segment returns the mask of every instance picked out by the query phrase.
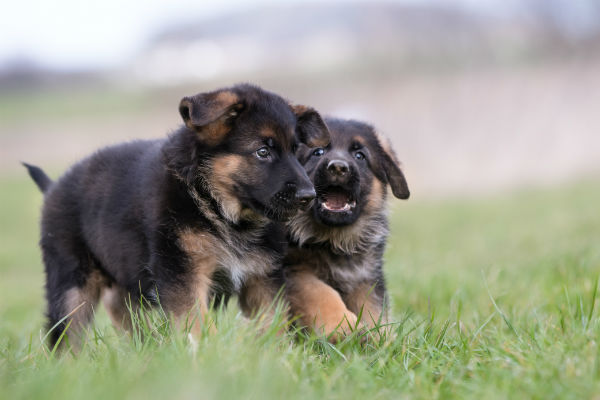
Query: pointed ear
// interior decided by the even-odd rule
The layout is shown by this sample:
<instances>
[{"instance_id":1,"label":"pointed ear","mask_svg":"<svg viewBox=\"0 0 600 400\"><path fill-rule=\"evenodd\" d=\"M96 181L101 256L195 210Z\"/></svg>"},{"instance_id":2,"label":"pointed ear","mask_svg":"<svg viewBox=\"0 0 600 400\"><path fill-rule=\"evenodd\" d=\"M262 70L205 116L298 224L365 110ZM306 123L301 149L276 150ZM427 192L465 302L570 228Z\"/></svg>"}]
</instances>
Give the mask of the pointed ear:
<instances>
[{"instance_id":1,"label":"pointed ear","mask_svg":"<svg viewBox=\"0 0 600 400\"><path fill-rule=\"evenodd\" d=\"M401 169L400 168L400 164L388 140L382 137L378 134L376 134L380 143L382 151L382 159L381 166L385 175L387 182L390 186L393 194L396 198L405 200L409 198L410 193L407 182Z\"/></svg>"},{"instance_id":2,"label":"pointed ear","mask_svg":"<svg viewBox=\"0 0 600 400\"><path fill-rule=\"evenodd\" d=\"M189 97L185 97L180 101L179 110L181 116L187 128L197 133L197 136L199 140L209 145L215 145L221 142L229 131L231 127L232 120L241 112L244 107L242 102L240 102L236 94L227 90L215 91L217 92L202 93Z\"/></svg>"},{"instance_id":3,"label":"pointed ear","mask_svg":"<svg viewBox=\"0 0 600 400\"><path fill-rule=\"evenodd\" d=\"M325 123L318 112L312 108L300 105L293 105L291 107L297 119L297 134L300 141L310 147L324 147L328 145L330 141L330 133Z\"/></svg>"}]
</instances>

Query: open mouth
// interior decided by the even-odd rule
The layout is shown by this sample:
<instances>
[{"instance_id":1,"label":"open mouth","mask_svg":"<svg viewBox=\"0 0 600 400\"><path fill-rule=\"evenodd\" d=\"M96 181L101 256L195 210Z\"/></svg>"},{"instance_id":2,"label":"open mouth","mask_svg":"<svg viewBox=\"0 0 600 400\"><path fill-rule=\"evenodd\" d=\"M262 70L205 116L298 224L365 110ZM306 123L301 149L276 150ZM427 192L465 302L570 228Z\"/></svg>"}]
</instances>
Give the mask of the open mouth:
<instances>
[{"instance_id":1,"label":"open mouth","mask_svg":"<svg viewBox=\"0 0 600 400\"><path fill-rule=\"evenodd\" d=\"M356 201L352 197L351 193L339 187L330 187L320 193L319 198L320 207L325 210L336 213L349 212L356 206Z\"/></svg>"}]
</instances>

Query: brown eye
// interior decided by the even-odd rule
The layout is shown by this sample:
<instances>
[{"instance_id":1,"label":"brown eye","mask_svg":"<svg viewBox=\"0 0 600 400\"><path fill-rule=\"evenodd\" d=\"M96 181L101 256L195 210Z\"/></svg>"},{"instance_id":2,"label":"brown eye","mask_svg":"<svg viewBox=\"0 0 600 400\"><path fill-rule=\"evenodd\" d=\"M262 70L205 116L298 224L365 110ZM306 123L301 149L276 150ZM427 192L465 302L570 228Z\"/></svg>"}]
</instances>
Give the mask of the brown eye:
<instances>
[{"instance_id":1,"label":"brown eye","mask_svg":"<svg viewBox=\"0 0 600 400\"><path fill-rule=\"evenodd\" d=\"M360 152L358 152L355 154L355 158L359 160L363 160L365 157L364 153Z\"/></svg>"},{"instance_id":2,"label":"brown eye","mask_svg":"<svg viewBox=\"0 0 600 400\"><path fill-rule=\"evenodd\" d=\"M270 152L268 148L268 147L265 146L257 150L256 153L257 157L261 159L265 159L269 157L271 153Z\"/></svg>"}]
</instances>

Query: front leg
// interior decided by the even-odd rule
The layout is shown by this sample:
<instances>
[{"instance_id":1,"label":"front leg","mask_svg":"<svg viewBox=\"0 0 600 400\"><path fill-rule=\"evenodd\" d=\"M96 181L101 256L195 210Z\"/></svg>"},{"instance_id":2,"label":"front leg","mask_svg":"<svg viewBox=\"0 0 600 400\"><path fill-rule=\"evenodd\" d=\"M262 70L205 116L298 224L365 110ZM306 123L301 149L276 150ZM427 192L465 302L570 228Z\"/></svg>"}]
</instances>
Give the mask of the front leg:
<instances>
[{"instance_id":1,"label":"front leg","mask_svg":"<svg viewBox=\"0 0 600 400\"><path fill-rule=\"evenodd\" d=\"M357 320L356 314L347 308L339 293L320 279L309 270L304 269L290 272L286 279L286 294L291 306L292 313L299 316L301 323L305 326L311 326L318 332L326 334L332 342L336 342L346 335L353 331L356 326Z\"/></svg>"},{"instance_id":2,"label":"front leg","mask_svg":"<svg viewBox=\"0 0 600 400\"><path fill-rule=\"evenodd\" d=\"M214 326L214 321L207 321L210 287L210 276L195 274L195 281L184 284L174 284L163 286L161 293L161 304L167 314L172 320L176 328L180 330L188 330L193 337L197 338L201 335L203 326L209 323L209 331L213 332L216 330Z\"/></svg>"},{"instance_id":3,"label":"front leg","mask_svg":"<svg viewBox=\"0 0 600 400\"><path fill-rule=\"evenodd\" d=\"M242 311L246 317L250 318L254 317L263 312L273 311L275 305L274 303L279 288L273 280L265 276L252 276L245 281L240 291L239 298L239 304Z\"/></svg>"},{"instance_id":4,"label":"front leg","mask_svg":"<svg viewBox=\"0 0 600 400\"><path fill-rule=\"evenodd\" d=\"M286 230L284 224L271 222L265 228L263 233L261 247L264 249L259 253L255 253L261 258L259 262L254 264L262 264L259 268L266 272L261 273L257 273L246 278L240 291L239 296L239 304L245 316L251 318L260 315L262 321L266 323L265 327L271 325L274 319L277 305L276 301L284 283L283 272L281 261L287 250ZM284 317L287 317L287 304L284 310Z\"/></svg>"},{"instance_id":5,"label":"front leg","mask_svg":"<svg viewBox=\"0 0 600 400\"><path fill-rule=\"evenodd\" d=\"M158 261L163 265L178 263L175 269L161 269L160 284L161 284L160 299L164 309L172 318L177 328L189 328L192 336L199 337L202 331L203 325L209 324L209 330L215 332L214 321L206 321L212 278L217 266L213 236L200 231L185 230L179 233L176 254L171 254L168 258Z\"/></svg>"},{"instance_id":6,"label":"front leg","mask_svg":"<svg viewBox=\"0 0 600 400\"><path fill-rule=\"evenodd\" d=\"M349 309L357 315L361 315L361 322L372 329L378 326L384 325L388 323L387 316L387 311L385 305L386 293L384 284L375 282L365 282L358 285L352 290L344 295L344 299Z\"/></svg>"},{"instance_id":7,"label":"front leg","mask_svg":"<svg viewBox=\"0 0 600 400\"><path fill-rule=\"evenodd\" d=\"M247 318L252 318L260 315L265 328L271 325L275 319L277 294L282 286L281 280L271 276L252 276L245 281L239 295L239 304L242 311Z\"/></svg>"}]
</instances>

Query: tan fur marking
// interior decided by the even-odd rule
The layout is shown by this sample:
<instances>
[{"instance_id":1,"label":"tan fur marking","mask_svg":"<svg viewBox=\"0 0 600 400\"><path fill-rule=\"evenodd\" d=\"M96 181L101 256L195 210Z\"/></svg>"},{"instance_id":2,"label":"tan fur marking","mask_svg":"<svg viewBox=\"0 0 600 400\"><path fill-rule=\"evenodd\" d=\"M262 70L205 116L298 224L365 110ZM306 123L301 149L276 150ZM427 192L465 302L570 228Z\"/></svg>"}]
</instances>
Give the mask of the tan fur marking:
<instances>
[{"instance_id":1,"label":"tan fur marking","mask_svg":"<svg viewBox=\"0 0 600 400\"><path fill-rule=\"evenodd\" d=\"M130 312L127 306L128 294L126 290L113 284L110 288L106 288L102 296L104 306L113 324L117 329L128 332L132 332L132 324Z\"/></svg>"},{"instance_id":2,"label":"tan fur marking","mask_svg":"<svg viewBox=\"0 0 600 400\"><path fill-rule=\"evenodd\" d=\"M295 115L298 116L310 110L310 108L306 106L302 105L291 105L291 107Z\"/></svg>"},{"instance_id":3,"label":"tan fur marking","mask_svg":"<svg viewBox=\"0 0 600 400\"><path fill-rule=\"evenodd\" d=\"M363 137L361 136L354 136L353 141L354 142L356 142L360 144L364 147L367 147L367 143Z\"/></svg>"},{"instance_id":4,"label":"tan fur marking","mask_svg":"<svg viewBox=\"0 0 600 400\"><path fill-rule=\"evenodd\" d=\"M312 326L316 331L324 333L329 336L334 343L339 340L345 335L352 331L356 324L357 318L355 314L347 309L341 297L337 291L319 279L312 272L305 270L293 273L288 282L288 288L289 300L291 304L293 313L300 316L301 322L306 326Z\"/></svg>"},{"instance_id":5,"label":"tan fur marking","mask_svg":"<svg viewBox=\"0 0 600 400\"><path fill-rule=\"evenodd\" d=\"M234 183L233 175L240 171L243 161L241 156L231 154L225 156L216 158L213 163L212 168L211 183L213 192L221 207L221 211L228 220L235 222L239 220L242 209L241 203L237 197L232 191Z\"/></svg>"},{"instance_id":6,"label":"tan fur marking","mask_svg":"<svg viewBox=\"0 0 600 400\"><path fill-rule=\"evenodd\" d=\"M229 131L229 127L228 127L220 120L216 121L201 128L200 133L201 133L203 142L204 142L210 146L214 146L218 145Z\"/></svg>"},{"instance_id":7,"label":"tan fur marking","mask_svg":"<svg viewBox=\"0 0 600 400\"><path fill-rule=\"evenodd\" d=\"M367 197L367 201L365 207L365 212L370 213L381 210L385 206L384 201L386 188L380 180L375 177L373 177L371 189L369 194Z\"/></svg>"},{"instance_id":8,"label":"tan fur marking","mask_svg":"<svg viewBox=\"0 0 600 400\"><path fill-rule=\"evenodd\" d=\"M189 277L185 290L175 293L166 293L168 307L167 311L171 313L177 326L181 328L186 324L192 323L190 332L194 335L200 334L202 323L208 323L205 319L208 309L208 298L211 282L211 277L216 268L216 259L215 252L214 237L206 233L187 230L181 233L179 237L179 244L190 259L193 271ZM196 312L199 313L200 318L197 317Z\"/></svg>"},{"instance_id":9,"label":"tan fur marking","mask_svg":"<svg viewBox=\"0 0 600 400\"><path fill-rule=\"evenodd\" d=\"M395 161L395 154L391 146L391 141L380 132L379 131L375 131L375 135L379 142L379 143L384 151L386 153L392 157Z\"/></svg>"},{"instance_id":10,"label":"tan fur marking","mask_svg":"<svg viewBox=\"0 0 600 400\"><path fill-rule=\"evenodd\" d=\"M71 341L76 347L80 344L81 336L80 338L81 330L93 319L94 308L97 304L103 287L107 284L106 280L99 271L94 270L89 275L84 286L71 288L65 292L63 307L67 315L73 313L70 317L71 323L68 334Z\"/></svg>"},{"instance_id":11,"label":"tan fur marking","mask_svg":"<svg viewBox=\"0 0 600 400\"><path fill-rule=\"evenodd\" d=\"M261 137L265 138L269 138L276 139L277 137L276 133L273 130L273 129L267 126L267 127L262 128L260 132L261 133Z\"/></svg>"},{"instance_id":12,"label":"tan fur marking","mask_svg":"<svg viewBox=\"0 0 600 400\"><path fill-rule=\"evenodd\" d=\"M220 92L216 95L216 101L223 104L223 105L227 106L235 104L239 100L236 94L230 91L225 90Z\"/></svg>"},{"instance_id":13,"label":"tan fur marking","mask_svg":"<svg viewBox=\"0 0 600 400\"><path fill-rule=\"evenodd\" d=\"M272 325L275 316L276 306L274 302L279 289L275 284L266 277L262 276L254 276L247 279L241 290L239 297L239 304L245 316L252 318L260 315L260 323L262 328L266 329ZM283 329L280 333L284 333Z\"/></svg>"},{"instance_id":14,"label":"tan fur marking","mask_svg":"<svg viewBox=\"0 0 600 400\"><path fill-rule=\"evenodd\" d=\"M379 322L382 325L387 323L387 313L383 313L382 307L377 298L373 293L374 288L372 284L365 284L360 285L345 297L348 308L357 315L360 314L362 308L361 322L372 328Z\"/></svg>"},{"instance_id":15,"label":"tan fur marking","mask_svg":"<svg viewBox=\"0 0 600 400\"><path fill-rule=\"evenodd\" d=\"M278 289L268 278L261 276L253 276L246 280L240 294L240 305L243 311L246 315L251 317L262 311L264 311L272 305L277 293Z\"/></svg>"},{"instance_id":16,"label":"tan fur marking","mask_svg":"<svg viewBox=\"0 0 600 400\"><path fill-rule=\"evenodd\" d=\"M219 144L227 134L230 129L225 121L230 117L236 114L237 110L231 110L218 118L213 122L206 125L199 129L199 133L201 136L203 141L210 146L215 146ZM216 109L224 110L238 102L238 97L232 92L228 91L224 91L216 94L213 107Z\"/></svg>"}]
</instances>

